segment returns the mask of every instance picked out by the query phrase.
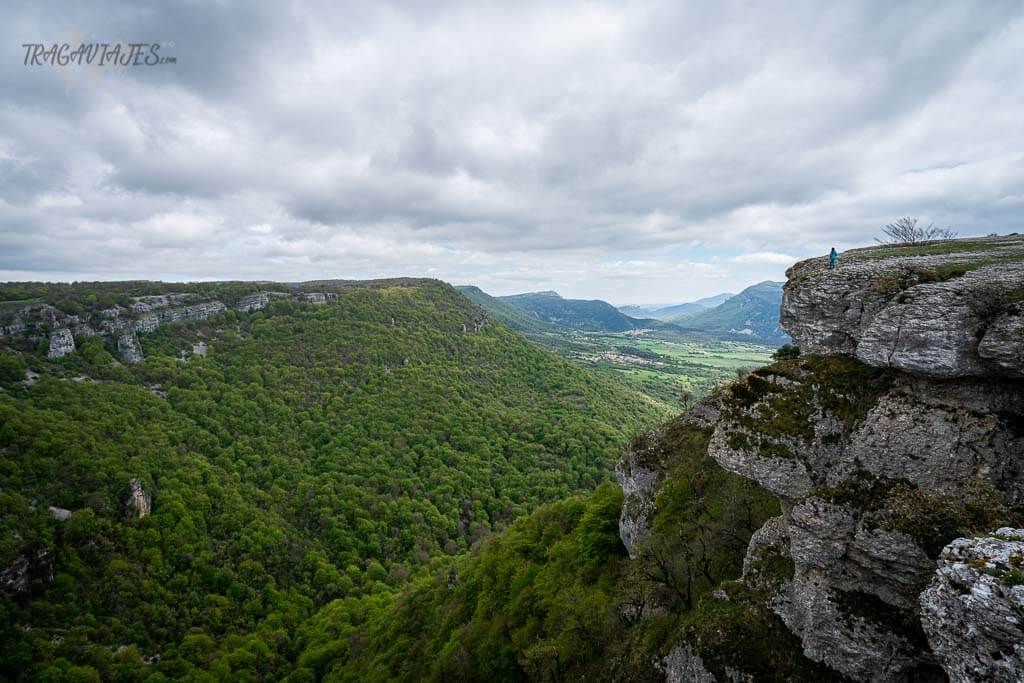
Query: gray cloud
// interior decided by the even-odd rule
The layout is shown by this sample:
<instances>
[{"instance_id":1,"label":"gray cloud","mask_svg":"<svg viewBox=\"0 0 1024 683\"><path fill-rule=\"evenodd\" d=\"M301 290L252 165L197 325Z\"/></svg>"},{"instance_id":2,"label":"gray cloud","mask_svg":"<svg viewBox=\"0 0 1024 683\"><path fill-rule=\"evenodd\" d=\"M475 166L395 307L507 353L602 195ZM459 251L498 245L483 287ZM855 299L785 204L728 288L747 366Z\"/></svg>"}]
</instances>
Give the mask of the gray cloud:
<instances>
[{"instance_id":1,"label":"gray cloud","mask_svg":"<svg viewBox=\"0 0 1024 683\"><path fill-rule=\"evenodd\" d=\"M1015 2L780 4L651 2L623 9L619 3L263 3L34 5L0 10L5 101L0 107L0 277L302 278L426 275L479 284L501 293L533 288L624 301L683 299L782 275L785 259L866 243L891 218L908 213L973 234L1024 229L1024 87L1017 72L1024 53L1024 10ZM21 43L75 40L165 41L178 64L122 70L24 67Z\"/></svg>"}]
</instances>

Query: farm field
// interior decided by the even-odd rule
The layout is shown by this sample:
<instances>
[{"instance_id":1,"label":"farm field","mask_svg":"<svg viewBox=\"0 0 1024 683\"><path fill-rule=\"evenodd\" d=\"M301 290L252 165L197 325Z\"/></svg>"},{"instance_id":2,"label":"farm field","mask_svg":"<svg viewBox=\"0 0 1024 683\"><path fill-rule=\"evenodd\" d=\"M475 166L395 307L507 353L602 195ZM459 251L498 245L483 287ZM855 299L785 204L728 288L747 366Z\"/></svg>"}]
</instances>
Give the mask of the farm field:
<instances>
[{"instance_id":1,"label":"farm field","mask_svg":"<svg viewBox=\"0 0 1024 683\"><path fill-rule=\"evenodd\" d=\"M712 387L736 377L737 373L753 370L769 362L774 348L741 342L679 338L675 339L633 332L621 333L574 332L563 334L550 333L527 335L532 339L552 349L567 358L603 371L620 375L644 393L667 405L678 407L684 397L696 398L708 392Z\"/></svg>"}]
</instances>

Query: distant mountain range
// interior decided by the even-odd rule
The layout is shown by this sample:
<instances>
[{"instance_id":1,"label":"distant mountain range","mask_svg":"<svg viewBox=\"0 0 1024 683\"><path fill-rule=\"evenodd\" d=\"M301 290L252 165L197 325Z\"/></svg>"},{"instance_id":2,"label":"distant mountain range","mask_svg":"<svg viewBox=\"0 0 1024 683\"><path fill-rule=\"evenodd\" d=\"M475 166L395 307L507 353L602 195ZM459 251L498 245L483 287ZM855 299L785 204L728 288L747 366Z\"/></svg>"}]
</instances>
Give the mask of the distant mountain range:
<instances>
[{"instance_id":1,"label":"distant mountain range","mask_svg":"<svg viewBox=\"0 0 1024 683\"><path fill-rule=\"evenodd\" d=\"M764 281L747 288L715 307L691 313L684 313L671 318L667 321L684 329L713 333L726 339L745 339L773 345L787 344L792 340L780 327L779 318L783 292L783 282Z\"/></svg>"},{"instance_id":2,"label":"distant mountain range","mask_svg":"<svg viewBox=\"0 0 1024 683\"><path fill-rule=\"evenodd\" d=\"M722 293L687 303L671 305L633 305L618 307L619 311L627 315L635 317L650 318L661 320L668 320L682 314L697 312L715 307L732 297L733 293Z\"/></svg>"},{"instance_id":3,"label":"distant mountain range","mask_svg":"<svg viewBox=\"0 0 1024 683\"><path fill-rule=\"evenodd\" d=\"M594 331L620 332L640 328L651 327L653 321L635 318L624 314L607 302L600 300L565 299L552 290L501 297L497 297L499 301L520 309L535 319L558 327Z\"/></svg>"},{"instance_id":4,"label":"distant mountain range","mask_svg":"<svg viewBox=\"0 0 1024 683\"><path fill-rule=\"evenodd\" d=\"M742 340L765 345L781 345L791 340L779 326L779 313L782 296L782 283L767 281L752 286L735 295L725 293L687 303L647 309L641 306L616 308L605 301L595 300L565 299L553 291L534 292L494 298L473 285L457 287L460 291L490 314L510 327L526 334L564 331L568 329L601 332L621 332L640 329L652 329L660 333L701 336L732 340ZM639 317L628 314L627 310L637 310Z\"/></svg>"}]
</instances>

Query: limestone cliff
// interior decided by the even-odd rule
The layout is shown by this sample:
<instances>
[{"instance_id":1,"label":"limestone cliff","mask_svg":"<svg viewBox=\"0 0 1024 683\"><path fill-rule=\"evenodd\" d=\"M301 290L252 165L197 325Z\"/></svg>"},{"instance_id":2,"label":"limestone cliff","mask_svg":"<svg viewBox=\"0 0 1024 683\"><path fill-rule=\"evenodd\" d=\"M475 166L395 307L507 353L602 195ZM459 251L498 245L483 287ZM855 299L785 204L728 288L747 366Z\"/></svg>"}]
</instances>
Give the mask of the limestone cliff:
<instances>
[{"instance_id":1,"label":"limestone cliff","mask_svg":"<svg viewBox=\"0 0 1024 683\"><path fill-rule=\"evenodd\" d=\"M802 261L788 270L781 322L805 354L757 371L710 397L684 418L710 429L706 451L722 468L756 482L779 499L783 514L769 520L750 540L742 580L779 619L797 639L802 654L838 678L866 681L947 680L1024 680L1024 573L1024 532L998 526L1020 526L1024 494L1024 238L1015 236L854 250L843 255L838 270L828 270L825 258ZM667 473L656 440L630 452L617 471L626 496L619 531L636 562L647 562L635 544L649 532ZM660 661L667 680L706 680L748 677L741 662L704 666L715 658L700 642L682 640ZM994 534L982 541L956 537L980 533ZM785 572L764 574L762 566L786 567Z\"/></svg>"},{"instance_id":2,"label":"limestone cliff","mask_svg":"<svg viewBox=\"0 0 1024 683\"><path fill-rule=\"evenodd\" d=\"M1024 323L1021 307L1024 291L1024 236L999 237L852 250L842 255L839 269L828 270L824 258L801 261L788 270L780 321L804 352L852 354L870 365L895 368L916 375L939 378L978 377L1024 377L1024 357L1019 353Z\"/></svg>"},{"instance_id":3,"label":"limestone cliff","mask_svg":"<svg viewBox=\"0 0 1024 683\"><path fill-rule=\"evenodd\" d=\"M110 342L110 346L116 348L122 360L127 363L138 363L144 358L138 335L151 333L162 325L182 321L203 321L224 312L228 307L221 301L211 299L203 301L200 296L181 293L170 293L133 297L129 305L117 305L80 316L68 314L49 304L32 304L0 312L0 338L31 347L45 340L49 346L48 357L56 359L76 351L76 338L99 335ZM337 299L337 293L308 292L296 291L290 293L267 291L242 296L233 305L234 310L248 313L265 309L273 299L282 298L301 303L322 305Z\"/></svg>"}]
</instances>

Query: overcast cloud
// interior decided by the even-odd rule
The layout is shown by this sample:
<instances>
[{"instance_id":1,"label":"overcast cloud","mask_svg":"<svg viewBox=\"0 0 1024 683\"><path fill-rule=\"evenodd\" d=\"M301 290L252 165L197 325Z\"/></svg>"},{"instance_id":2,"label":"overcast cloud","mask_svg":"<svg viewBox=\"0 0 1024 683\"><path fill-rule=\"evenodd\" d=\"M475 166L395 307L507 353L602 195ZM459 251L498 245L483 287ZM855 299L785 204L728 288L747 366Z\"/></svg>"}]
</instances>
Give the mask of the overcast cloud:
<instances>
[{"instance_id":1,"label":"overcast cloud","mask_svg":"<svg viewBox=\"0 0 1024 683\"><path fill-rule=\"evenodd\" d=\"M870 243L882 224L908 213L970 235L1024 230L1024 8L1019 2L665 3L515 3L254 3L28 3L0 8L3 99L0 103L0 279L294 279L431 276L501 294L544 289L617 303L681 301L776 278L797 258ZM178 63L128 68L25 66L23 42L155 42Z\"/></svg>"}]
</instances>

